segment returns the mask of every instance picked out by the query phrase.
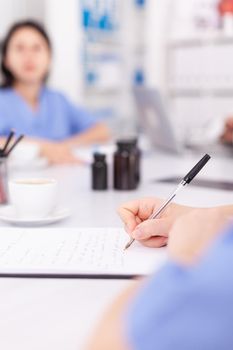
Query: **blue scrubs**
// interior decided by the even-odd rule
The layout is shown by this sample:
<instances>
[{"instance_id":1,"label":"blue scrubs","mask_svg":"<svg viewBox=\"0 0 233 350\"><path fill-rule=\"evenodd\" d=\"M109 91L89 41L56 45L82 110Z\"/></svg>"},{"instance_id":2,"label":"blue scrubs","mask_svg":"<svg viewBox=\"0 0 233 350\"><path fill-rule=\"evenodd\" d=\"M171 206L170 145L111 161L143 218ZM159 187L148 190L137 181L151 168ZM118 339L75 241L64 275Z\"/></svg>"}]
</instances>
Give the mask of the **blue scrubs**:
<instances>
[{"instance_id":1,"label":"blue scrubs","mask_svg":"<svg viewBox=\"0 0 233 350\"><path fill-rule=\"evenodd\" d=\"M127 312L126 321L127 337L132 350L228 350L233 349L233 225L214 245L205 257L194 267L185 268L170 262L158 273L151 279L132 304Z\"/></svg>"},{"instance_id":2,"label":"blue scrubs","mask_svg":"<svg viewBox=\"0 0 233 350\"><path fill-rule=\"evenodd\" d=\"M19 134L24 134L31 137L41 138L60 141L65 139L71 136L82 132L93 126L97 123L96 119L84 109L76 106L66 99L64 95L60 93L47 88L42 88L39 98L39 106L37 111L33 111L31 107L26 102L18 93L11 88L4 89L0 89L0 136L7 136L12 128Z\"/></svg>"}]
</instances>

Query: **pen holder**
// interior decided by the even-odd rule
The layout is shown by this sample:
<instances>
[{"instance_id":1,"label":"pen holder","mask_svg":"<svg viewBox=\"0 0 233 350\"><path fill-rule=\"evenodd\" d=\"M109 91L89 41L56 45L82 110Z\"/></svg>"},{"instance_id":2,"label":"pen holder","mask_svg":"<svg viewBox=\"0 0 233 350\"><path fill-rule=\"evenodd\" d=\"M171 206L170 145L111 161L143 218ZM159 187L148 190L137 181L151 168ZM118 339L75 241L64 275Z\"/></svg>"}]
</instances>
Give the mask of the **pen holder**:
<instances>
[{"instance_id":1,"label":"pen holder","mask_svg":"<svg viewBox=\"0 0 233 350\"><path fill-rule=\"evenodd\" d=\"M8 202L8 179L7 162L7 158L5 157L0 157L0 205L3 204L7 204Z\"/></svg>"}]
</instances>

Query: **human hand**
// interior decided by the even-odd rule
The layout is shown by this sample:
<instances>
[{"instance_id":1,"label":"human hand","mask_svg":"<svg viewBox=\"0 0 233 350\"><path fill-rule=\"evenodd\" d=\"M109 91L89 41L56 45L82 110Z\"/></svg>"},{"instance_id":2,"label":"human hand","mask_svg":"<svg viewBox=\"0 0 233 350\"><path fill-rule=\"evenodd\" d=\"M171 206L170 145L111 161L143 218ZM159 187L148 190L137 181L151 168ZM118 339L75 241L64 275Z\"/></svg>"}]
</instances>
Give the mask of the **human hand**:
<instances>
[{"instance_id":1,"label":"human hand","mask_svg":"<svg viewBox=\"0 0 233 350\"><path fill-rule=\"evenodd\" d=\"M223 134L222 133L221 139L224 143L233 144L233 117L229 118L226 121Z\"/></svg>"},{"instance_id":2,"label":"human hand","mask_svg":"<svg viewBox=\"0 0 233 350\"><path fill-rule=\"evenodd\" d=\"M197 261L198 259L213 241L218 234L220 234L221 230L230 218L229 212L226 211L224 207L214 208L194 209L185 215L179 217L177 221L174 224L170 232L168 242L168 251L171 258L179 263L187 265L191 264Z\"/></svg>"},{"instance_id":3,"label":"human hand","mask_svg":"<svg viewBox=\"0 0 233 350\"><path fill-rule=\"evenodd\" d=\"M140 242L144 245L150 247L159 247L163 246L167 244L168 236L172 226L177 219L181 216L187 213L193 209L193 208L180 205L176 204L171 204L160 214L159 218L155 219L149 220L149 217L160 207L163 202L163 200L156 198L146 198L137 200L123 204L118 210L118 213L125 225L125 229L128 234L133 238Z\"/></svg>"},{"instance_id":4,"label":"human hand","mask_svg":"<svg viewBox=\"0 0 233 350\"><path fill-rule=\"evenodd\" d=\"M76 158L72 153L72 151L70 147L64 142L57 142L44 141L40 142L41 151L41 155L47 158L50 164L79 164L82 162Z\"/></svg>"}]
</instances>

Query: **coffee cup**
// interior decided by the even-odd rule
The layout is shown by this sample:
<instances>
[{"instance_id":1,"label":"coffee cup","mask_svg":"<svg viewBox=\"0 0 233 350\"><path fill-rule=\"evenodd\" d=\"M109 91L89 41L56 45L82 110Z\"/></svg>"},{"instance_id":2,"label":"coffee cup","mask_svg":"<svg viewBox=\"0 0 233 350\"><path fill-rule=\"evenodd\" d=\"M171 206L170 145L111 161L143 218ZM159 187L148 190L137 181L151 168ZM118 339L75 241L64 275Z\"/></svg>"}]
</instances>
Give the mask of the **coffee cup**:
<instances>
[{"instance_id":1,"label":"coffee cup","mask_svg":"<svg viewBox=\"0 0 233 350\"><path fill-rule=\"evenodd\" d=\"M12 152L10 156L10 161L14 164L24 166L36 160L40 157L40 147L37 143L33 143L21 142L23 143L18 144Z\"/></svg>"},{"instance_id":2,"label":"coffee cup","mask_svg":"<svg viewBox=\"0 0 233 350\"><path fill-rule=\"evenodd\" d=\"M41 178L25 178L23 179L16 179L9 181L9 193L10 201L14 208L16 215L21 218L26 219L38 219L43 218L47 216L55 209L57 196L57 181L53 179Z\"/></svg>"}]
</instances>

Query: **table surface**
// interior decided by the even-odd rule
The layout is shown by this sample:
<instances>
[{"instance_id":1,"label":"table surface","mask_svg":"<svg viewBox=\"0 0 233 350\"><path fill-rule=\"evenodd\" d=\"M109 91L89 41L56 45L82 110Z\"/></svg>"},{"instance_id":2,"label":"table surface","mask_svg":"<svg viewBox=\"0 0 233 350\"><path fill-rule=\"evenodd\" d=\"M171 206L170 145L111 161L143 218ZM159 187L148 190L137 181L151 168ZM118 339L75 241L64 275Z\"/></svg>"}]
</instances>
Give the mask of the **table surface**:
<instances>
[{"instance_id":1,"label":"table surface","mask_svg":"<svg viewBox=\"0 0 233 350\"><path fill-rule=\"evenodd\" d=\"M49 350L53 349L60 350L82 350L93 328L103 313L106 307L131 281L119 280L93 280L31 279L10 279L0 279L0 343L1 349L8 350L18 349L31 350ZM188 155L182 157L160 154L145 156L142 163L142 182L140 188L136 191L122 192L111 190L104 192L95 192L90 189L91 176L89 167L74 166L66 167L53 167L30 172L26 175L34 176L53 177L59 181L59 204L71 208L72 216L67 220L54 226L61 227L93 227L122 226L115 209L123 202L140 197L151 196L166 197L174 189L174 185L163 184L152 180L175 175L181 176L185 175L199 158L198 156ZM177 202L193 206L209 206L233 203L232 191L211 190L189 186L179 194ZM203 170L200 176L201 178L232 181L233 167L233 159L213 158ZM18 171L11 175L18 177L24 175L22 171Z\"/></svg>"}]
</instances>

